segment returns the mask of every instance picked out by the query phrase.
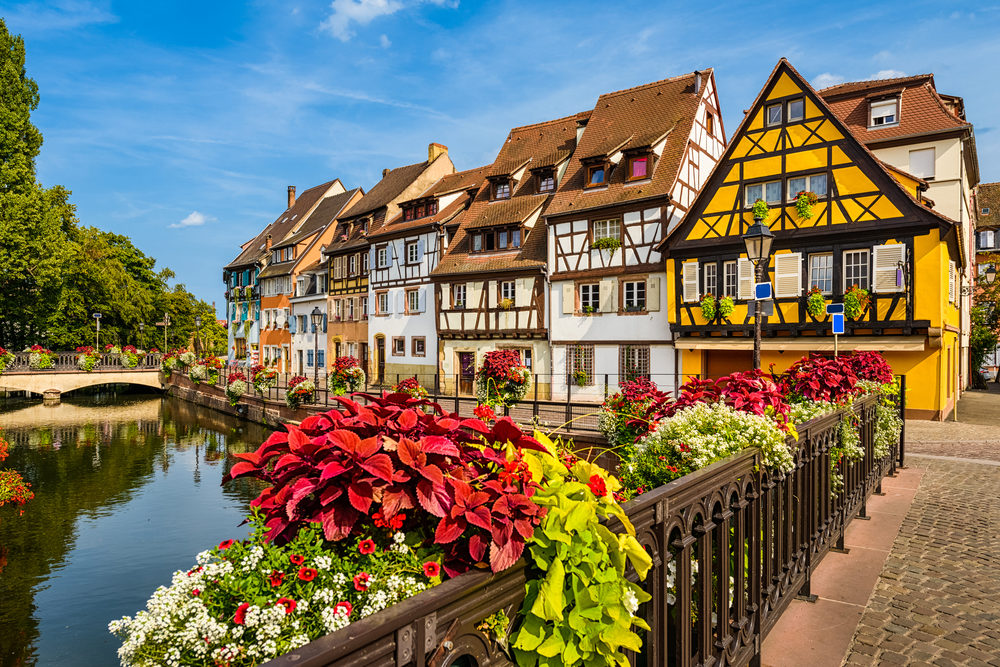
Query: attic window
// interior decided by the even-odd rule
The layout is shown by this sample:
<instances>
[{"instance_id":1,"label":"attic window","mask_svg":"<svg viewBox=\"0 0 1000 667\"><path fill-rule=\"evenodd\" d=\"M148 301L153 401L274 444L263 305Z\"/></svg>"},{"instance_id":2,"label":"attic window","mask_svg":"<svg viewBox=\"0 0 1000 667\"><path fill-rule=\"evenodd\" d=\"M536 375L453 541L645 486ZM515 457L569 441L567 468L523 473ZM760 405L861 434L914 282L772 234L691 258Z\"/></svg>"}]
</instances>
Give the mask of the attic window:
<instances>
[{"instance_id":1,"label":"attic window","mask_svg":"<svg viewBox=\"0 0 1000 667\"><path fill-rule=\"evenodd\" d=\"M870 102L870 119L869 128L876 128L886 126L890 126L898 124L899 98L893 98Z\"/></svg>"},{"instance_id":2,"label":"attic window","mask_svg":"<svg viewBox=\"0 0 1000 667\"><path fill-rule=\"evenodd\" d=\"M606 185L606 163L602 163L598 164L587 166L585 187L590 188Z\"/></svg>"},{"instance_id":3,"label":"attic window","mask_svg":"<svg viewBox=\"0 0 1000 667\"><path fill-rule=\"evenodd\" d=\"M509 179L504 179L493 182L492 187L492 200L503 200L510 199L511 193L511 184Z\"/></svg>"},{"instance_id":4,"label":"attic window","mask_svg":"<svg viewBox=\"0 0 1000 667\"><path fill-rule=\"evenodd\" d=\"M475 253L508 250L520 248L522 241L522 230L518 225L493 229L482 230L471 234L471 251Z\"/></svg>"},{"instance_id":5,"label":"attic window","mask_svg":"<svg viewBox=\"0 0 1000 667\"><path fill-rule=\"evenodd\" d=\"M435 215L438 210L437 199L425 203L421 203L417 205L410 205L403 208L403 221L409 221Z\"/></svg>"},{"instance_id":6,"label":"attic window","mask_svg":"<svg viewBox=\"0 0 1000 667\"><path fill-rule=\"evenodd\" d=\"M986 215L990 214L990 208L988 207L982 207L981 212L981 214Z\"/></svg>"},{"instance_id":7,"label":"attic window","mask_svg":"<svg viewBox=\"0 0 1000 667\"><path fill-rule=\"evenodd\" d=\"M650 172L649 166L650 158L646 153L641 155L628 157L628 165L627 180L631 181L649 178Z\"/></svg>"},{"instance_id":8,"label":"attic window","mask_svg":"<svg viewBox=\"0 0 1000 667\"><path fill-rule=\"evenodd\" d=\"M537 193L547 193L555 191L555 177L554 170L549 169L547 170L541 171L536 174L537 184Z\"/></svg>"},{"instance_id":9,"label":"attic window","mask_svg":"<svg viewBox=\"0 0 1000 667\"><path fill-rule=\"evenodd\" d=\"M788 101L787 106L787 118L789 122L794 121L801 121L804 117L804 99L802 98Z\"/></svg>"},{"instance_id":10,"label":"attic window","mask_svg":"<svg viewBox=\"0 0 1000 667\"><path fill-rule=\"evenodd\" d=\"M707 112L706 117L706 130L709 136L715 136L715 119L713 114Z\"/></svg>"},{"instance_id":11,"label":"attic window","mask_svg":"<svg viewBox=\"0 0 1000 667\"><path fill-rule=\"evenodd\" d=\"M767 107L766 110L766 125L770 126L779 125L782 123L782 104L775 104Z\"/></svg>"}]
</instances>

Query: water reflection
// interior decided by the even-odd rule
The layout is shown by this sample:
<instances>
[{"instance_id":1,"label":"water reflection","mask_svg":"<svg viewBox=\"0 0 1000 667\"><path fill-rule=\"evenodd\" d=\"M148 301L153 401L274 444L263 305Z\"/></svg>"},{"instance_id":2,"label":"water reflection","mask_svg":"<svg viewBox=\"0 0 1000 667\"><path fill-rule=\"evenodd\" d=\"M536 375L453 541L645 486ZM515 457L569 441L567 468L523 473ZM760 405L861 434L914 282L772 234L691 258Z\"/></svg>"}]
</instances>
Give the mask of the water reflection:
<instances>
[{"instance_id":1,"label":"water reflection","mask_svg":"<svg viewBox=\"0 0 1000 667\"><path fill-rule=\"evenodd\" d=\"M45 407L36 402L0 402L0 428L11 445L7 465L20 470L36 494L20 518L12 508L0 508L0 662L4 665L115 665L118 641L106 631L108 621L139 610L157 585L168 584L172 571L190 567L195 554L225 538L245 535L246 529L238 526L259 487L249 479L220 487L222 476L235 461L229 454L253 450L267 437L267 430L175 399L131 395L84 397Z\"/></svg>"}]
</instances>

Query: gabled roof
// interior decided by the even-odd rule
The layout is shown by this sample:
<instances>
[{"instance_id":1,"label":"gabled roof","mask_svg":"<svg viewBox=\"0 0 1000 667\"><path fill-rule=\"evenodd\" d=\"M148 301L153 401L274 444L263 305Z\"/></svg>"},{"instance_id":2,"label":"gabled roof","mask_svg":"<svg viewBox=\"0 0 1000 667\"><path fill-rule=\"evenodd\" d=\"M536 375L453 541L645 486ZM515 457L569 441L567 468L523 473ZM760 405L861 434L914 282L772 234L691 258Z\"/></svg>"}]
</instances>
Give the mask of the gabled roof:
<instances>
[{"instance_id":1,"label":"gabled roof","mask_svg":"<svg viewBox=\"0 0 1000 667\"><path fill-rule=\"evenodd\" d=\"M344 215L344 217L357 217L369 213L387 205L400 195L430 164L429 160L424 162L403 166L392 169L348 211Z\"/></svg>"},{"instance_id":2,"label":"gabled roof","mask_svg":"<svg viewBox=\"0 0 1000 667\"><path fill-rule=\"evenodd\" d=\"M524 166L531 170L555 166L570 157L576 145L577 123L588 119L592 112L588 110L570 116L545 122L513 128L510 132L496 159L489 169L489 176L498 176L511 175Z\"/></svg>"},{"instance_id":3,"label":"gabled roof","mask_svg":"<svg viewBox=\"0 0 1000 667\"><path fill-rule=\"evenodd\" d=\"M676 179L704 88L695 91L697 74L693 72L676 77L603 95L599 97L557 192L545 215L550 216L668 195ZM661 155L655 162L652 176L649 181L625 187L626 169L623 162L613 169L607 187L584 190L585 161L610 155L618 151L647 148L665 137L666 143ZM706 69L699 74L705 79L713 77L713 69Z\"/></svg>"},{"instance_id":4,"label":"gabled roof","mask_svg":"<svg viewBox=\"0 0 1000 667\"><path fill-rule=\"evenodd\" d=\"M334 179L325 183L313 187L305 191L298 197L293 205L285 210L277 219L262 230L252 242L231 262L223 268L227 269L251 266L266 255L266 236L271 235L272 244L280 242L301 220L317 202L335 183L339 183L339 179Z\"/></svg>"},{"instance_id":5,"label":"gabled roof","mask_svg":"<svg viewBox=\"0 0 1000 667\"><path fill-rule=\"evenodd\" d=\"M1000 227L1000 183L980 183L976 189L976 202L977 228L993 228ZM985 214L982 212L984 208L988 208L990 212Z\"/></svg>"},{"instance_id":6,"label":"gabled roof","mask_svg":"<svg viewBox=\"0 0 1000 667\"><path fill-rule=\"evenodd\" d=\"M334 222L357 193L364 193L360 187L333 196L324 198L317 206L313 212L299 228L278 243L273 243L271 248L293 245L298 243L321 231Z\"/></svg>"}]
</instances>

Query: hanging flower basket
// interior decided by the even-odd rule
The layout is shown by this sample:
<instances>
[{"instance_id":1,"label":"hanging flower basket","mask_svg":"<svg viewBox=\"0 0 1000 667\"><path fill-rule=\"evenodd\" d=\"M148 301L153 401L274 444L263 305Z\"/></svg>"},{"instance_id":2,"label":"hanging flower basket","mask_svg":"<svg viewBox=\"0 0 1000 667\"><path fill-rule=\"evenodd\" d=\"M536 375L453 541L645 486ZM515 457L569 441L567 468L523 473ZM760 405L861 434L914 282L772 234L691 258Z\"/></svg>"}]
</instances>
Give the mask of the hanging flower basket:
<instances>
[{"instance_id":1,"label":"hanging flower basket","mask_svg":"<svg viewBox=\"0 0 1000 667\"><path fill-rule=\"evenodd\" d=\"M859 287L858 285L853 285L844 295L843 300L845 311L845 315L852 320L858 320L864 315L868 308L870 303L870 295L868 291Z\"/></svg>"},{"instance_id":2,"label":"hanging flower basket","mask_svg":"<svg viewBox=\"0 0 1000 667\"><path fill-rule=\"evenodd\" d=\"M700 308L702 316L706 321L710 323L715 320L718 313L717 300L712 294L705 294L701 299L700 304Z\"/></svg>"},{"instance_id":3,"label":"hanging flower basket","mask_svg":"<svg viewBox=\"0 0 1000 667\"><path fill-rule=\"evenodd\" d=\"M530 385L530 372L522 362L520 353L516 350L504 349L485 353L482 366L476 372L476 395L481 403L488 406L513 406L524 398Z\"/></svg>"},{"instance_id":4,"label":"hanging flower basket","mask_svg":"<svg viewBox=\"0 0 1000 667\"><path fill-rule=\"evenodd\" d=\"M755 219L758 218L766 220L769 214L770 210L766 202L761 199L757 199L752 206L752 214Z\"/></svg>"},{"instance_id":5,"label":"hanging flower basket","mask_svg":"<svg viewBox=\"0 0 1000 667\"><path fill-rule=\"evenodd\" d=\"M734 302L732 296L724 296L719 299L717 306L719 315L722 319L726 319L731 316L734 310Z\"/></svg>"},{"instance_id":6,"label":"hanging flower basket","mask_svg":"<svg viewBox=\"0 0 1000 667\"><path fill-rule=\"evenodd\" d=\"M294 376L289 381L285 399L288 406L293 409L297 409L304 403L310 403L314 401L315 386L312 381L303 376Z\"/></svg>"},{"instance_id":7,"label":"hanging flower basket","mask_svg":"<svg viewBox=\"0 0 1000 667\"><path fill-rule=\"evenodd\" d=\"M510 310L514 305L514 299L506 298L499 301L498 305L500 309L505 310Z\"/></svg>"},{"instance_id":8,"label":"hanging flower basket","mask_svg":"<svg viewBox=\"0 0 1000 667\"><path fill-rule=\"evenodd\" d=\"M77 356L77 364L79 368L85 372L92 372L100 363L100 355L92 346L82 346L76 348Z\"/></svg>"},{"instance_id":9,"label":"hanging flower basket","mask_svg":"<svg viewBox=\"0 0 1000 667\"><path fill-rule=\"evenodd\" d=\"M621 247L621 242L619 239L612 237L603 237L594 240L591 245L592 249L606 250L612 253Z\"/></svg>"},{"instance_id":10,"label":"hanging flower basket","mask_svg":"<svg viewBox=\"0 0 1000 667\"><path fill-rule=\"evenodd\" d=\"M801 191L796 194L794 206L798 215L802 220L810 219L813 215L813 208L818 202L818 196L814 193L810 191Z\"/></svg>"},{"instance_id":11,"label":"hanging flower basket","mask_svg":"<svg viewBox=\"0 0 1000 667\"><path fill-rule=\"evenodd\" d=\"M337 358L327 377L327 388L332 395L342 396L348 393L362 390L365 385L366 375L355 356L342 356Z\"/></svg>"},{"instance_id":12,"label":"hanging flower basket","mask_svg":"<svg viewBox=\"0 0 1000 667\"><path fill-rule=\"evenodd\" d=\"M807 313L816 319L823 318L826 313L826 301L824 296L817 286L813 286L807 295L806 307Z\"/></svg>"}]
</instances>

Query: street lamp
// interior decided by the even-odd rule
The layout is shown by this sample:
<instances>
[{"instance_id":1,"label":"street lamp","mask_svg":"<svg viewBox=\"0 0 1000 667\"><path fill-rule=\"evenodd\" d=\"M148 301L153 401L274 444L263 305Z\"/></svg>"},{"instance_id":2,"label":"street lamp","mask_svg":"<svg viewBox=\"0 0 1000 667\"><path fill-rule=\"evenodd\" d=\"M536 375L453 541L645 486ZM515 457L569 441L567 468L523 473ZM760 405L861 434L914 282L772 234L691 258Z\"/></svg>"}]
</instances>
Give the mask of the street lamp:
<instances>
[{"instance_id":1,"label":"street lamp","mask_svg":"<svg viewBox=\"0 0 1000 667\"><path fill-rule=\"evenodd\" d=\"M755 282L761 282L763 267L767 264L773 239L773 235L767 226L763 224L763 217L755 216L754 223L742 237L745 244L748 258L754 265ZM754 319L754 333L753 366L755 370L759 370L761 365L760 359L761 337L761 300L755 298Z\"/></svg>"},{"instance_id":2,"label":"street lamp","mask_svg":"<svg viewBox=\"0 0 1000 667\"><path fill-rule=\"evenodd\" d=\"M195 326L194 341L194 345L196 354L201 355L200 330L202 322L200 315L196 315L194 319Z\"/></svg>"},{"instance_id":3,"label":"street lamp","mask_svg":"<svg viewBox=\"0 0 1000 667\"><path fill-rule=\"evenodd\" d=\"M318 330L322 323L323 314L317 305L310 313L314 342L314 386L318 386Z\"/></svg>"},{"instance_id":4,"label":"street lamp","mask_svg":"<svg viewBox=\"0 0 1000 667\"><path fill-rule=\"evenodd\" d=\"M145 323L141 321L138 326L140 333L140 339L139 343L145 350L144 339L144 335Z\"/></svg>"},{"instance_id":5,"label":"street lamp","mask_svg":"<svg viewBox=\"0 0 1000 667\"><path fill-rule=\"evenodd\" d=\"M164 317L161 323L164 328L164 353L166 353L169 348L168 343L168 328L171 323L171 321L169 313L165 312Z\"/></svg>"},{"instance_id":6,"label":"street lamp","mask_svg":"<svg viewBox=\"0 0 1000 667\"><path fill-rule=\"evenodd\" d=\"M95 350L99 350L99 343L100 321L102 314L99 312L94 312L93 317L95 320L96 327L95 344Z\"/></svg>"},{"instance_id":7,"label":"street lamp","mask_svg":"<svg viewBox=\"0 0 1000 667\"><path fill-rule=\"evenodd\" d=\"M986 284L993 284L996 279L997 273L996 269L993 265L985 272Z\"/></svg>"}]
</instances>

